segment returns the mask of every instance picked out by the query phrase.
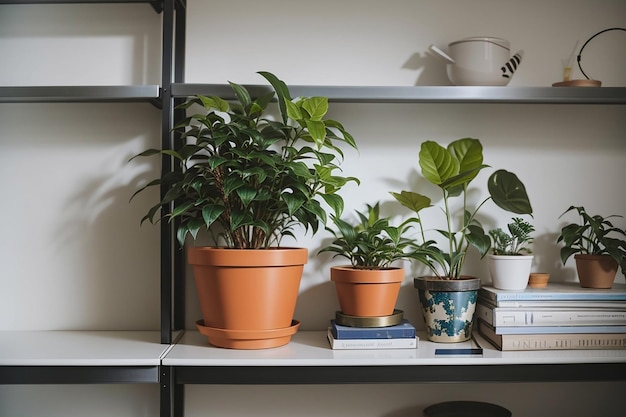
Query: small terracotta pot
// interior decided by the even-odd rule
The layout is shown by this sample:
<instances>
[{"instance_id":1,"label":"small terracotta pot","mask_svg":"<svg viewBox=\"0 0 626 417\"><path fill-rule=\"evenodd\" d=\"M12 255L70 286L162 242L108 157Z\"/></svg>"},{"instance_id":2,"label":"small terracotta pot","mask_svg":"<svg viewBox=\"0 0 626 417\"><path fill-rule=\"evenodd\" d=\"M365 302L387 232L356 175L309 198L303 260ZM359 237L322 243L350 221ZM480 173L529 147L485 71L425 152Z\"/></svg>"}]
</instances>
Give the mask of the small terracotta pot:
<instances>
[{"instance_id":1,"label":"small terracotta pot","mask_svg":"<svg viewBox=\"0 0 626 417\"><path fill-rule=\"evenodd\" d=\"M303 268L308 259L308 250L303 248L275 248L254 250L205 247L189 247L188 252L188 261L192 266L203 319L198 325L200 331L207 335L211 343L221 347L229 347L224 340L230 334L235 334L239 339L245 331L255 335L259 332L266 331L268 339L273 339L279 329L285 329L276 340L274 345L266 340L257 347L251 341L245 344L246 348L257 348L272 347L287 343L290 335L283 334L297 330L293 319ZM213 341L211 335L216 335Z\"/></svg>"},{"instance_id":2,"label":"small terracotta pot","mask_svg":"<svg viewBox=\"0 0 626 417\"><path fill-rule=\"evenodd\" d=\"M605 289L612 288L618 269L618 263L609 255L596 255L578 254L574 256L578 275L581 287L588 288L594 288Z\"/></svg>"},{"instance_id":3,"label":"small terracotta pot","mask_svg":"<svg viewBox=\"0 0 626 417\"><path fill-rule=\"evenodd\" d=\"M548 273L530 273L529 278L528 285L533 288L545 288L547 285L549 280L550 274Z\"/></svg>"},{"instance_id":4,"label":"small terracotta pot","mask_svg":"<svg viewBox=\"0 0 626 417\"><path fill-rule=\"evenodd\" d=\"M393 314L401 285L405 277L405 272L403 268L396 267L378 270L357 269L351 266L335 266L330 269L331 279L335 285L341 312L346 315L364 317L379 317Z\"/></svg>"}]
</instances>

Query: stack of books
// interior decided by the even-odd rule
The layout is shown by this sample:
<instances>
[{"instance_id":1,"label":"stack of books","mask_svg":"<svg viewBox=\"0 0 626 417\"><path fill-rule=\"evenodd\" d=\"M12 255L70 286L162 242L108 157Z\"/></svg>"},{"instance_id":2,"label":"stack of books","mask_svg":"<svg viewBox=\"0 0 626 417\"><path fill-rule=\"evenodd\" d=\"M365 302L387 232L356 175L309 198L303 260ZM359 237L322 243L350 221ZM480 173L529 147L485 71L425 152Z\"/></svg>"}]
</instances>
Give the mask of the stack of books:
<instances>
[{"instance_id":1,"label":"stack of books","mask_svg":"<svg viewBox=\"0 0 626 417\"><path fill-rule=\"evenodd\" d=\"M500 350L601 349L626 349L626 284L616 284L610 289L595 289L583 288L577 283L551 283L545 288L529 288L519 291L508 291L495 289L491 286L484 286L479 290L476 313L479 333Z\"/></svg>"},{"instance_id":2,"label":"stack of books","mask_svg":"<svg viewBox=\"0 0 626 417\"><path fill-rule=\"evenodd\" d=\"M415 328L408 320L404 319L398 324L385 327L352 327L339 324L334 320L331 320L331 325L328 329L327 336L331 348L336 350L381 349L414 349L418 348L419 339Z\"/></svg>"}]
</instances>

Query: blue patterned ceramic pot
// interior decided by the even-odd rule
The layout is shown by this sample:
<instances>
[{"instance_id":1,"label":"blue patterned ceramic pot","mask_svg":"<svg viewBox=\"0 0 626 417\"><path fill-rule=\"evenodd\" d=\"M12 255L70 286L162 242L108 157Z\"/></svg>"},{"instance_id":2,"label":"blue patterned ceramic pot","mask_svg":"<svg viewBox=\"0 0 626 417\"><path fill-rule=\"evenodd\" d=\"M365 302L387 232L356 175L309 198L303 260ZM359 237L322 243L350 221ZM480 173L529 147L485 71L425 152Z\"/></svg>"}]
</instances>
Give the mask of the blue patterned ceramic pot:
<instances>
[{"instance_id":1,"label":"blue patterned ceramic pot","mask_svg":"<svg viewBox=\"0 0 626 417\"><path fill-rule=\"evenodd\" d=\"M452 343L465 341L470 339L472 330L478 290L482 284L479 278L464 277L459 279L443 279L435 277L419 277L414 279L414 287L418 289L419 298L424 317L428 339L434 342Z\"/></svg>"}]
</instances>

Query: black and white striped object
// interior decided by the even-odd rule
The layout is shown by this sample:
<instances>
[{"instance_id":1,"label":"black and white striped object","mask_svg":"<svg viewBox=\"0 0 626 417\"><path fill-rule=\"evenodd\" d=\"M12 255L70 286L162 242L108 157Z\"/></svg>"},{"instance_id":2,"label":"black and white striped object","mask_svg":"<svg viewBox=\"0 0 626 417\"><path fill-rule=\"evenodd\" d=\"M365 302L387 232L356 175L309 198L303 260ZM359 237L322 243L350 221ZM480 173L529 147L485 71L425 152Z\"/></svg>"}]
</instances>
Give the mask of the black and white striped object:
<instances>
[{"instance_id":1,"label":"black and white striped object","mask_svg":"<svg viewBox=\"0 0 626 417\"><path fill-rule=\"evenodd\" d=\"M507 62L501 68L502 73L502 77L510 79L520 64L523 56L523 51L519 51Z\"/></svg>"}]
</instances>

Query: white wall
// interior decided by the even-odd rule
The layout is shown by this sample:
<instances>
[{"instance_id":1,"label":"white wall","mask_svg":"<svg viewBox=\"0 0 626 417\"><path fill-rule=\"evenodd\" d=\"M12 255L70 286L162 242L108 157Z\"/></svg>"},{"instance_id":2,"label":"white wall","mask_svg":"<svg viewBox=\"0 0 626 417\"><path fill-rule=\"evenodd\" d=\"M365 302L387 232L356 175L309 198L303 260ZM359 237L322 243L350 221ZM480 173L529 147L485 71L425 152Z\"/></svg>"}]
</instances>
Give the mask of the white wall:
<instances>
[{"instance_id":1,"label":"white wall","mask_svg":"<svg viewBox=\"0 0 626 417\"><path fill-rule=\"evenodd\" d=\"M2 206L0 257L0 330L31 329L158 329L158 228L138 221L157 196L148 194L127 203L135 188L159 173L156 161L126 162L134 153L159 144L159 111L146 104L0 104L0 191ZM561 78L561 60L569 55L576 43L607 27L626 26L626 4L622 0L430 1L319 0L312 2L269 0L261 2L238 0L208 2L189 0L187 82L262 83L255 71L270 70L291 84L382 85L447 85L443 63L424 53L431 42L441 46L465 36L488 35L510 39L513 49L524 49L526 55L510 86L548 86ZM359 153L347 149L344 173L360 177L363 185L346 188L347 210L361 209L364 203L382 200L385 213L405 215L387 194L416 184L418 144L428 139L445 142L468 136L482 139L488 164L516 172L526 184L535 210L537 268L551 272L556 280L576 280L573 264L560 265L555 239L563 220L557 218L570 204L583 205L594 212L626 215L626 201L622 192L626 172L625 107L604 105L332 104L330 113L352 132L360 145ZM160 18L148 5L0 6L0 85L159 84ZM610 411L625 386L614 384L401 385L307 387L227 387L195 386L188 389L188 415L204 415L200 397L209 397L216 415L364 415L397 417L417 414L418 406L445 399L485 399L489 388L518 415L538 415L533 404L511 398L509 388L518 387L533 397L540 385L546 385L569 415L591 415L595 409ZM297 239L311 250L296 313L306 329L323 329L338 307L327 273L331 259L314 256L328 235ZM586 47L583 57L584 70L608 86L626 86L625 32L615 31L600 36ZM25 405L29 395L60 398L50 406L63 408L65 399L73 398L71 389L40 386L0 387L0 415L47 415L46 403ZM150 416L156 394L142 390L106 390L85 386L81 394L122 403L115 415ZM419 326L416 297L408 277L397 305ZM199 312L190 280L186 326L192 329ZM488 206L483 219L487 224L502 225L508 217ZM308 403L305 411L295 401L276 411L274 404L283 393ZM473 255L467 271L488 280L484 264ZM238 399L254 397L268 392L270 404L258 399L246 406ZM85 415L82 405L68 406L68 415ZM587 390L597 394L594 400L576 399ZM27 257L33 250L40 253L35 261ZM608 387L606 397L599 396L600 387ZM362 405L354 409L354 398Z\"/></svg>"}]
</instances>

